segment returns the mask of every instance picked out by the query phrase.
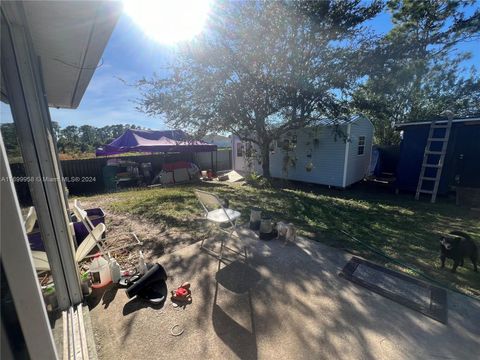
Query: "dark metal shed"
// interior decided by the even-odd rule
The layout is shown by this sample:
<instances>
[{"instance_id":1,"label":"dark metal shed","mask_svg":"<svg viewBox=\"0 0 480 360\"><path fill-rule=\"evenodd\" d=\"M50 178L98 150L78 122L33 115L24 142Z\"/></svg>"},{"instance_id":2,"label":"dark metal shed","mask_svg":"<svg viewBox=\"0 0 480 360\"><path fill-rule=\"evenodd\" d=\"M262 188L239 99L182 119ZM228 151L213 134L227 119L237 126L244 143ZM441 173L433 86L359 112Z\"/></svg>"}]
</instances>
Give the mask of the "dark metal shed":
<instances>
[{"instance_id":1,"label":"dark metal shed","mask_svg":"<svg viewBox=\"0 0 480 360\"><path fill-rule=\"evenodd\" d=\"M480 188L480 117L474 118L454 119L452 123L452 128L448 144L446 156L438 191L439 194L446 194L453 186L475 188ZM396 188L402 190L411 191L415 191L417 186L431 122L419 122L415 123L396 124L396 129L403 132L403 139L400 148L400 156L396 173ZM441 145L439 144L432 144L432 150L440 150L440 148L435 149L434 145Z\"/></svg>"}]
</instances>

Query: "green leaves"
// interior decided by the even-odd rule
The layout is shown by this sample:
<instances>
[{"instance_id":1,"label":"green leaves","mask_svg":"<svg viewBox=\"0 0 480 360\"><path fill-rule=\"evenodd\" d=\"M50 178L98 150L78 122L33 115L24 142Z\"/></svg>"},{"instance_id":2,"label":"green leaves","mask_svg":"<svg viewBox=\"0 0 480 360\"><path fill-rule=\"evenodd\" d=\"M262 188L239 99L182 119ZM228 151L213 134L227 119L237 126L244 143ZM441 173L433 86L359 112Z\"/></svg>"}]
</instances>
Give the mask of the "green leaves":
<instances>
[{"instance_id":1,"label":"green leaves","mask_svg":"<svg viewBox=\"0 0 480 360\"><path fill-rule=\"evenodd\" d=\"M141 93L138 109L153 116L163 116L171 127L185 129L200 137L209 133L229 132L260 146L264 162L264 174L268 177L268 144L288 131L310 125L323 116L338 117L344 110L340 95L353 86L358 78L365 73L365 68L357 65L365 46L360 40L365 38L361 25L381 10L381 3L376 1L370 3L342 0L316 2L266 1L222 2L216 7L205 34L192 43L180 47L165 76L152 76L149 80L142 79L136 84Z\"/></svg>"},{"instance_id":2,"label":"green leaves","mask_svg":"<svg viewBox=\"0 0 480 360\"><path fill-rule=\"evenodd\" d=\"M400 141L391 124L397 122L424 121L439 117L444 110L450 109L458 116L466 116L480 112L480 79L474 68L468 74L463 67L463 61L470 55L457 51L457 46L461 41L478 39L480 34L480 10L476 9L469 17L465 13L465 8L471 5L472 1L389 0L387 6L392 15L394 26L391 31L377 42L375 51L372 55L372 67L367 80L359 86L352 96L355 107L371 118L376 128L376 141L386 146Z\"/></svg>"}]
</instances>

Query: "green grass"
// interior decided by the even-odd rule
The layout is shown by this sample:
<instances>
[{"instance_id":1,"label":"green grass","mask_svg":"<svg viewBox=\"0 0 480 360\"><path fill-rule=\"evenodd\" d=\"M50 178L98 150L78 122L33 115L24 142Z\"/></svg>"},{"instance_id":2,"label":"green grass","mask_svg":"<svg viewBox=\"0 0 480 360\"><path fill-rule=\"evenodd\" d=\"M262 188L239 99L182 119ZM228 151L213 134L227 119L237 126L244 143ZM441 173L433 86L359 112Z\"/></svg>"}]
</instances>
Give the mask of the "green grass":
<instances>
[{"instance_id":1,"label":"green grass","mask_svg":"<svg viewBox=\"0 0 480 360\"><path fill-rule=\"evenodd\" d=\"M198 222L192 221L201 214L201 208L193 193L193 188L203 188L230 200L231 207L241 211L244 223L248 221L250 207L259 206L276 220L292 222L297 226L299 234L335 247L341 248L396 269L400 269L395 263L377 254L375 249L398 261L405 263L417 269L436 281L471 295L480 296L480 273L473 272L470 260L465 258L465 267L458 268L456 274L450 273L451 263L447 261L447 267L440 270L439 253L439 235L452 230L460 230L469 233L480 246L480 223L478 214L457 206L444 198L434 205L424 201L415 201L412 194L396 195L383 192L359 190L329 190L316 187L304 188L276 188L260 189L248 186L217 184L200 184L194 186L186 185L169 188L158 188L142 190L131 190L108 195L112 198L108 206L112 211L134 215L150 220L154 225L174 226L197 235L206 230L198 227ZM346 232L368 246L363 245L341 232ZM419 276L408 269L401 268L412 276Z\"/></svg>"}]
</instances>

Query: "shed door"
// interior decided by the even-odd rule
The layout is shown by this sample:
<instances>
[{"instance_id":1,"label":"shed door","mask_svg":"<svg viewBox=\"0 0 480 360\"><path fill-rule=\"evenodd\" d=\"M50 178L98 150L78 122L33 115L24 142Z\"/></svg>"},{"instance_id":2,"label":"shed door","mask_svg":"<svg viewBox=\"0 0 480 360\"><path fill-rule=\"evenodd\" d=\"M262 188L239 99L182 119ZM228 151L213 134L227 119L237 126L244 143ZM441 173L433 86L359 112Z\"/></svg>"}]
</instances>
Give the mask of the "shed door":
<instances>
[{"instance_id":1,"label":"shed door","mask_svg":"<svg viewBox=\"0 0 480 360\"><path fill-rule=\"evenodd\" d=\"M454 182L457 186L468 187L480 187L480 124L465 124L457 129L454 153L454 172L455 178Z\"/></svg>"},{"instance_id":2,"label":"shed door","mask_svg":"<svg viewBox=\"0 0 480 360\"><path fill-rule=\"evenodd\" d=\"M232 149L233 153L234 161L234 170L239 171L244 171L246 170L245 155L245 145L239 140L235 140L234 143L234 148Z\"/></svg>"}]
</instances>

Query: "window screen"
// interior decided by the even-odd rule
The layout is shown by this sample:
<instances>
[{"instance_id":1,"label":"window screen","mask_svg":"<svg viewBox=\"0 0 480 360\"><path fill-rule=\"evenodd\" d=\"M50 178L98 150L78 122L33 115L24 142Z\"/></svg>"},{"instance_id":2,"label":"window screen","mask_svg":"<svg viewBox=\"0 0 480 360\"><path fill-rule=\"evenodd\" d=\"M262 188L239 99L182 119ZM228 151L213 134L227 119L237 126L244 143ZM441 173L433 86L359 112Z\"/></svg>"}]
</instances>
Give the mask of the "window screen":
<instances>
[{"instance_id":1,"label":"window screen","mask_svg":"<svg viewBox=\"0 0 480 360\"><path fill-rule=\"evenodd\" d=\"M359 155L363 155L365 150L365 136L361 136L359 137L358 146L358 150L357 154Z\"/></svg>"}]
</instances>

